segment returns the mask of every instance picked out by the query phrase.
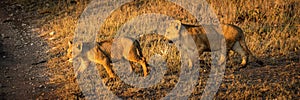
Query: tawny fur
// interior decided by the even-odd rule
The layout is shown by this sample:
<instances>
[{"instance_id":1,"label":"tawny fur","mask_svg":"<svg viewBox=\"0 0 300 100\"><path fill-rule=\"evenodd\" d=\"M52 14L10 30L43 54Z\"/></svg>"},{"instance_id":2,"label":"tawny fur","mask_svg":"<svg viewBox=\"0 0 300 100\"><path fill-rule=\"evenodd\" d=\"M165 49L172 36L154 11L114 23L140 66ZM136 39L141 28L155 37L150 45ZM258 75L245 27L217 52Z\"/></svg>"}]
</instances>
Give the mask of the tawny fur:
<instances>
[{"instance_id":1,"label":"tawny fur","mask_svg":"<svg viewBox=\"0 0 300 100\"><path fill-rule=\"evenodd\" d=\"M254 56L253 55L248 48L245 42L245 37L243 33L242 29L237 26L230 24L221 24L221 26L224 38L225 38L227 51L232 50L236 52L240 55L242 56L242 60L241 65L244 66L246 65L248 61L247 62L248 58L262 65L263 63ZM209 41L207 37L207 32L204 27L206 26L196 25L191 25L183 24L179 21L176 20L170 24L169 27L166 32L166 36L171 40L176 40L183 37L181 31L182 26L184 26L188 32L188 35L192 36L198 48L198 52L200 55L204 52L208 51L212 51L210 47ZM208 26L210 28L214 26Z\"/></svg>"},{"instance_id":2,"label":"tawny fur","mask_svg":"<svg viewBox=\"0 0 300 100\"><path fill-rule=\"evenodd\" d=\"M72 48L74 44L73 45L70 41L69 46L69 47L67 51L67 56L71 57L70 58L69 62L72 62L73 58L79 57L80 55L83 59L85 58L97 64L102 64L110 77L115 77L115 74L113 73L111 63L114 61L116 61L124 58L131 62L138 63L142 66L143 72L145 77L148 74L147 69L147 64L146 60L143 56L142 54L140 45L138 41L134 41L133 39L129 38L117 38L115 39L104 40L100 42L97 42L94 46L86 43L75 44L75 46L79 47L81 48ZM82 72L86 69L87 65L83 65L78 69L78 73ZM85 45L86 46L93 46L92 49L88 50L83 50ZM73 53L74 55L72 56L73 51L77 53ZM112 50L114 50L114 53L112 53Z\"/></svg>"}]
</instances>

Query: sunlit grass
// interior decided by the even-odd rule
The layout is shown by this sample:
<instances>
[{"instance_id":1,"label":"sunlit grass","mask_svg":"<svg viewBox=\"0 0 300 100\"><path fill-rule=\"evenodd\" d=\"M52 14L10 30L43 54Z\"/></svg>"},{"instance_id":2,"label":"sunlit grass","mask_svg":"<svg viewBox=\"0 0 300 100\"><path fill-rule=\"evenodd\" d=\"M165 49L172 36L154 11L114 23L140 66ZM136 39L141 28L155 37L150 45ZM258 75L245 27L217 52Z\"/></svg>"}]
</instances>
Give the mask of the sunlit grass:
<instances>
[{"instance_id":1,"label":"sunlit grass","mask_svg":"<svg viewBox=\"0 0 300 100\"><path fill-rule=\"evenodd\" d=\"M268 60L267 62L274 64L279 64L267 58L286 57L295 56L299 55L300 43L300 17L299 19L300 11L300 2L297 0L222 0L208 0L220 20L221 23L229 23L234 24L242 28L246 37L246 42L250 50L257 57ZM73 39L74 32L78 20L81 14L89 2L85 0L60 0L55 2L46 0L19 0L17 1L27 6L28 11L34 10L41 15L41 18L34 21L40 28L41 36L47 40L50 47L49 53L51 58L48 62L48 67L59 70L53 70L53 76L50 83L55 84L60 88L55 90L56 94L62 97L76 98L76 94L80 93L78 88L73 88L78 86L73 82L74 76L72 64L66 61L69 59L65 56L67 47L67 42ZM261 86L255 84L234 83L230 84L222 83L223 88L229 91L219 92L217 98L231 98L242 99L259 98L263 97L267 99L280 98L291 98L288 91L282 85L265 83ZM134 16L140 14L137 8L130 6L123 6L123 8L131 8L124 11L118 10L109 17L113 20L111 22L107 21L106 25L104 26L104 30L100 30L98 40L105 38L110 38L120 26ZM150 8L142 12L152 12L150 11L159 12L182 20L194 18L190 16L183 17L180 15L184 12L179 13L173 12L154 11L158 8ZM156 5L163 5L160 9L166 9L164 4L165 3L152 3ZM126 12L131 12L126 16L119 16L118 14ZM232 81L239 81L240 78L233 78ZM145 49L144 51L146 56L150 55ZM49 35L50 32L55 32L55 35ZM144 41L140 44L144 44L148 41ZM142 0L138 2L146 1L147 0ZM263 94L267 91L267 95ZM274 91L271 89L275 87ZM171 59L177 59L176 58L169 58ZM144 45L144 48L148 48ZM166 6L168 8L172 7Z\"/></svg>"}]
</instances>

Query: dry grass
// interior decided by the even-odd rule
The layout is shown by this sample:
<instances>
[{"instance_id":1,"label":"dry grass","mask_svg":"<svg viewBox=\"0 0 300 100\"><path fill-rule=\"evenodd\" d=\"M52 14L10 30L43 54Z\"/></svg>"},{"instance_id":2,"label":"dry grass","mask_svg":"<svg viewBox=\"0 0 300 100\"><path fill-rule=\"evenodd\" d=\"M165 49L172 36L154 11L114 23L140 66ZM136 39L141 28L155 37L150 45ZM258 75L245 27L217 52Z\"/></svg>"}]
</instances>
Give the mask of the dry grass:
<instances>
[{"instance_id":1,"label":"dry grass","mask_svg":"<svg viewBox=\"0 0 300 100\"><path fill-rule=\"evenodd\" d=\"M224 7L217 6L213 6L220 17L221 21L225 23L230 23L237 24L246 32L247 42L250 49L256 54L265 56L269 57L287 55L292 52L296 52L299 51L299 20L298 15L299 17L300 11L296 9L300 6L299 1L295 0L286 1L282 0L271 0L263 1L259 0L253 1L254 0L234 1L219 1L211 0L211 5L224 5Z\"/></svg>"},{"instance_id":2,"label":"dry grass","mask_svg":"<svg viewBox=\"0 0 300 100\"><path fill-rule=\"evenodd\" d=\"M300 1L296 0L215 0L208 0L222 23L231 23L239 26L244 30L246 38L246 42L250 50L256 56L263 59L269 65L262 68L255 68L233 72L235 69L227 69L223 83L221 85L216 97L218 99L230 98L241 99L258 99L256 98L270 99L279 98L277 99L295 98L299 97L299 70L293 69L299 69L300 42L300 9ZM74 77L73 68L71 63L67 62L66 52L67 48L67 41L73 40L74 31L79 17L89 2L84 0L66 0L62 1L38 0L18 0L20 4L28 5L28 11L37 11L40 17L34 21L40 28L41 36L47 40L51 48L49 51L51 59L48 61L48 65L52 70L53 76L49 84L55 84L58 88L55 92L59 98L71 99L83 97L77 83L73 81ZM194 18L189 15L182 16L186 12L173 6L167 6L172 4L170 3L154 2L142 3L147 0L143 0L126 5L117 10L108 18L110 18L98 33L98 40L105 38L111 38L119 27L131 18L142 13L153 12L162 13L173 17L183 21L194 22ZM171 45L169 54L165 55L168 65L172 66L164 79L166 82L149 89L143 90L139 90L125 84L119 80L111 82L105 78L107 84L116 84L108 86L118 95L123 98L128 98L132 97L139 98L145 97L156 98L162 97L177 83L171 83L178 80L178 67L179 63L176 48ZM140 37L143 52L146 57L150 57L154 52L159 53L166 46L163 38L158 36L153 38ZM192 95L191 98L199 98L206 82L202 82L208 77L201 78ZM155 95L144 93L141 97L138 91L159 91ZM150 7L136 9L135 4L140 4L140 6L151 5ZM207 69L201 69L202 74L207 76ZM52 35L47 34L54 31L56 34ZM235 66L237 65L229 63L227 66ZM167 12L170 7L174 12ZM162 9L160 12L154 9ZM230 61L237 58L234 56ZM100 68L101 73L106 73L102 70ZM106 76L101 74L102 78Z\"/></svg>"}]
</instances>

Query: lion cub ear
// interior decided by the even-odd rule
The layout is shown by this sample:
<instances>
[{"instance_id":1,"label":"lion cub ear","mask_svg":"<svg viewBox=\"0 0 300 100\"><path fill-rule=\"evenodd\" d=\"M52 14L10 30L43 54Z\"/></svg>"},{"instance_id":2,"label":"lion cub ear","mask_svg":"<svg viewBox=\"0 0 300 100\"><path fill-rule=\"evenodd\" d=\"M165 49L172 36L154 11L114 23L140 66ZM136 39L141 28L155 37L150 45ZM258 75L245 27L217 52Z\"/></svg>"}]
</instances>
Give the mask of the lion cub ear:
<instances>
[{"instance_id":1,"label":"lion cub ear","mask_svg":"<svg viewBox=\"0 0 300 100\"><path fill-rule=\"evenodd\" d=\"M180 36L181 22L178 20L171 20L169 23L168 27L167 27L165 35L168 39L173 40L175 40L179 38Z\"/></svg>"},{"instance_id":2,"label":"lion cub ear","mask_svg":"<svg viewBox=\"0 0 300 100\"><path fill-rule=\"evenodd\" d=\"M182 25L180 20L175 20L174 19L173 24L175 27L178 33L180 30Z\"/></svg>"}]
</instances>

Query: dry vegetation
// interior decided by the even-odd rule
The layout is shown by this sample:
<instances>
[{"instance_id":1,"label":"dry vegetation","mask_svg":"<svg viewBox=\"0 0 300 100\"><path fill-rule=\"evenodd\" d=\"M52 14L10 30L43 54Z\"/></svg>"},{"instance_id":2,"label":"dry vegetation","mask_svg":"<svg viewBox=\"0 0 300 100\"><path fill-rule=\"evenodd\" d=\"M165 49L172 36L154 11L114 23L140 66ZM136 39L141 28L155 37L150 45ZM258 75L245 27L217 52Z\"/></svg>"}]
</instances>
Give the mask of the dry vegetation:
<instances>
[{"instance_id":1,"label":"dry vegetation","mask_svg":"<svg viewBox=\"0 0 300 100\"><path fill-rule=\"evenodd\" d=\"M296 0L208 0L222 23L231 23L239 26L244 30L246 38L246 42L250 50L256 56L262 59L267 65L258 67L254 64L250 64L246 69L236 70L237 62L239 58L232 54L228 62L224 79L216 95L216 99L232 98L239 99L251 99L255 98L270 99L299 99L300 93L300 64L299 60L300 52L300 17L300 1ZM74 71L71 63L67 62L66 51L68 47L67 41L72 41L77 21L80 15L90 1L84 0L18 0L18 3L25 5L28 11L37 11L38 15L38 19L33 21L39 28L40 35L47 40L51 49L49 50L50 58L48 65L52 70L52 77L49 84L55 84L58 88L53 92L58 96L53 98L62 98L67 99L84 98L77 84L74 80ZM178 66L180 63L176 52L176 47L170 46L171 52L164 57L170 67L164 79L166 81L148 89L137 89L124 83L117 79L112 81L107 78L104 69L100 66L101 76L115 94L123 98L161 98L173 88L178 80ZM192 16L188 15L184 15L185 12L173 6L169 7L170 3L142 2L147 0L136 0L138 1L116 10L110 17L113 22L107 22L105 26L98 32L107 34L99 34L99 40L106 38L110 38L121 25L134 16L143 13L151 12L162 13L176 18L183 21L194 21ZM150 57L154 52L158 53L164 46L166 41L162 38L158 36L153 36L152 38L142 37L140 39L145 57ZM199 80L199 84L196 86L191 98L200 98L203 89L205 85L205 79L207 79L208 67L203 67L200 71L202 76ZM151 5L140 10L131 5L138 4L141 6ZM163 10L170 11L166 8L171 8L175 12L164 12ZM161 12L154 9L160 8L163 11ZM48 34L55 31L53 36ZM118 16L122 14L127 16Z\"/></svg>"}]
</instances>

